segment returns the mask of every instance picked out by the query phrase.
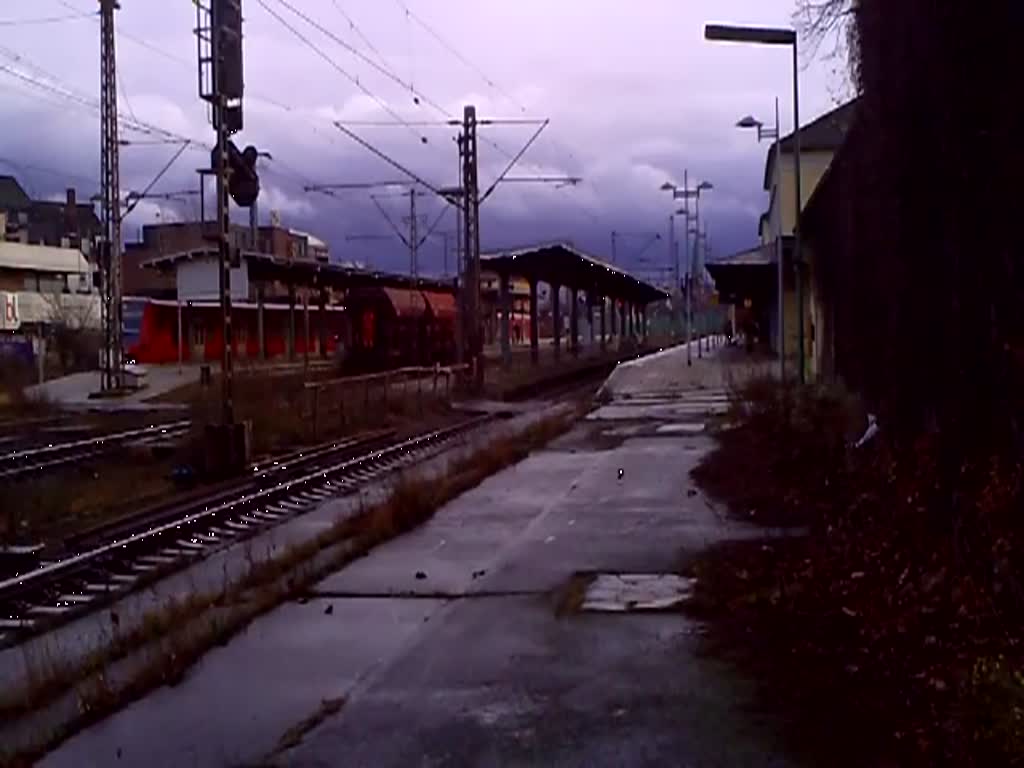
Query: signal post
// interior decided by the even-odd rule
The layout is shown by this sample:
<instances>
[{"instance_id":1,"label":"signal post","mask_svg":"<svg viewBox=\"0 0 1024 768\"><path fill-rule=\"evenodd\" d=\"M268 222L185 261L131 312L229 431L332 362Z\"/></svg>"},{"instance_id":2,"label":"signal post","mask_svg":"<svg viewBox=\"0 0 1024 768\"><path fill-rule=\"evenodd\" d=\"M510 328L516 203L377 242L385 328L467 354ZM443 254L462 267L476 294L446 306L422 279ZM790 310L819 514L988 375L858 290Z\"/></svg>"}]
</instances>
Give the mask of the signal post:
<instances>
[{"instance_id":1,"label":"signal post","mask_svg":"<svg viewBox=\"0 0 1024 768\"><path fill-rule=\"evenodd\" d=\"M257 150L250 146L240 153L230 137L242 129L243 61L241 0L197 0L196 5L199 66L199 96L210 105L211 121L216 133L216 141L211 158L211 169L216 179L217 219L215 230L209 237L217 245L219 268L219 292L222 316L223 342L221 377L221 422L207 427L206 442L207 469L215 474L227 475L242 472L250 461L251 423L236 420L233 381L234 336L232 322L231 270L241 265L241 251L230 242L230 202L232 198L242 207L254 207L259 193L259 180L256 172Z\"/></svg>"}]
</instances>

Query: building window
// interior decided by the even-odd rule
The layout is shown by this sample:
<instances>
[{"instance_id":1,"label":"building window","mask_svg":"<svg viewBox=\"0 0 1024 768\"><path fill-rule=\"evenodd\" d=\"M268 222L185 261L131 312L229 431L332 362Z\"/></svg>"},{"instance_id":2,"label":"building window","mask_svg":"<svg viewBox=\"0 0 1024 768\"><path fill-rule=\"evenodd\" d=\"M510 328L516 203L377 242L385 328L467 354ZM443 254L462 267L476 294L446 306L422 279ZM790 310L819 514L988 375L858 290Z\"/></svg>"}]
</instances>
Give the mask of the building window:
<instances>
[{"instance_id":1,"label":"building window","mask_svg":"<svg viewBox=\"0 0 1024 768\"><path fill-rule=\"evenodd\" d=\"M35 275L26 277L25 282L25 290L34 291L41 293L65 293L68 289L68 283L66 275L62 274L44 274L36 273Z\"/></svg>"}]
</instances>

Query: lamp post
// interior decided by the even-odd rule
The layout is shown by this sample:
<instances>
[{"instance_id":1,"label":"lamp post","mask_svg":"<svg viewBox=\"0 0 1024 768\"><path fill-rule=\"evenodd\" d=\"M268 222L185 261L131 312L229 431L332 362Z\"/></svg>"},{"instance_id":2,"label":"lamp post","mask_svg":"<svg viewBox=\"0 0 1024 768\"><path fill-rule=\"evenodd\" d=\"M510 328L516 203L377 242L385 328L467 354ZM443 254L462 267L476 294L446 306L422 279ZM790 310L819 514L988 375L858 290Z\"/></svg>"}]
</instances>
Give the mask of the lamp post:
<instances>
[{"instance_id":1,"label":"lamp post","mask_svg":"<svg viewBox=\"0 0 1024 768\"><path fill-rule=\"evenodd\" d=\"M684 215L686 223L686 235L684 239L684 246L687 252L684 256L687 266L686 293L687 343L687 365L692 365L691 346L692 342L693 308L692 294L696 263L699 258L699 243L695 241L692 261L689 256L689 235L691 231L689 224L689 209L688 202L692 197L695 201L695 231L699 231L700 214L699 209L699 202L701 193L713 189L713 184L707 181L702 181L695 187L691 189L688 184L688 171L684 171L684 184L681 189L670 182L665 182L661 187L661 191L671 191L674 199L680 199L684 200L682 212L676 211Z\"/></svg>"},{"instance_id":2,"label":"lamp post","mask_svg":"<svg viewBox=\"0 0 1024 768\"><path fill-rule=\"evenodd\" d=\"M781 383L785 381L785 346L784 323L784 274L782 238L783 234L781 208L774 210L777 203L773 195L769 208L775 211L775 246L777 265L777 322L779 365L779 375ZM776 97L775 102L775 128L765 128L763 124L751 116L743 117L736 125L741 128L756 128L759 142L766 138L774 140L773 149L775 185L776 194L781 194L781 138L779 114L779 103Z\"/></svg>"},{"instance_id":3,"label":"lamp post","mask_svg":"<svg viewBox=\"0 0 1024 768\"><path fill-rule=\"evenodd\" d=\"M694 249L693 272L690 279L690 293L692 294L692 286L698 272L697 266L699 262L701 251L706 249L707 236L706 232L707 228L705 223L704 232L700 230L699 219L697 225L688 234L694 235ZM702 339L698 337L698 357L702 360ZM702 328L705 324L701 322ZM690 303L692 307L692 299Z\"/></svg>"},{"instance_id":4,"label":"lamp post","mask_svg":"<svg viewBox=\"0 0 1024 768\"><path fill-rule=\"evenodd\" d=\"M803 301L801 237L799 220L802 209L801 170L801 144L799 110L798 43L796 32L792 29L733 26L710 24L705 26L705 40L783 46L791 46L793 65L794 157L796 207L793 233L794 237L794 252L793 257L797 291L798 363L800 384L805 382L804 321Z\"/></svg>"}]
</instances>

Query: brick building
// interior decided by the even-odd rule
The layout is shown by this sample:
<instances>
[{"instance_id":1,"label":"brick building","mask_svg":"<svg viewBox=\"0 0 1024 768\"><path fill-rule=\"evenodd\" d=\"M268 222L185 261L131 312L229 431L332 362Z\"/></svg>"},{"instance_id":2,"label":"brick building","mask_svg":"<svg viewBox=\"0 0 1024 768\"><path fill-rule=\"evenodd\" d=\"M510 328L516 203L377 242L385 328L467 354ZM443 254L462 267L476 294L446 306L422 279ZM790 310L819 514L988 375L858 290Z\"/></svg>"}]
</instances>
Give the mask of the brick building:
<instances>
[{"instance_id":1,"label":"brick building","mask_svg":"<svg viewBox=\"0 0 1024 768\"><path fill-rule=\"evenodd\" d=\"M122 261L124 295L164 298L175 298L175 280L173 275L145 267L145 262L169 255L208 247L212 240L205 235L202 222L186 221L143 225L139 241L126 243ZM324 242L307 233L283 227L277 223L257 228L254 248L251 228L232 224L230 234L232 247L269 254L287 261L313 261L325 264L329 262L329 250ZM214 222L206 222L206 233L212 233Z\"/></svg>"},{"instance_id":2,"label":"brick building","mask_svg":"<svg viewBox=\"0 0 1024 768\"><path fill-rule=\"evenodd\" d=\"M91 256L92 244L96 237L100 235L102 226L91 203L79 203L75 188L67 188L64 200L32 200L14 176L0 176L0 230L5 241L59 248L73 248L82 251L87 257Z\"/></svg>"}]
</instances>

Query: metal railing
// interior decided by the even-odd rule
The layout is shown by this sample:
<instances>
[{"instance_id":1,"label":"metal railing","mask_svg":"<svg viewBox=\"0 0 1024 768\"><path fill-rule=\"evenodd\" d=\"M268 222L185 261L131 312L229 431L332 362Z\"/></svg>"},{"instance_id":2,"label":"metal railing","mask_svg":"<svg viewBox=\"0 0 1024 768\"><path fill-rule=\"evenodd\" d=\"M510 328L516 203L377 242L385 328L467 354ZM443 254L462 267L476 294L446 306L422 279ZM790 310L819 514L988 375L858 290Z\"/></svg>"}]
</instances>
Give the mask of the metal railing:
<instances>
[{"instance_id":1,"label":"metal railing","mask_svg":"<svg viewBox=\"0 0 1024 768\"><path fill-rule=\"evenodd\" d=\"M387 408L394 404L414 398L417 407L422 413L425 397L449 402L460 376L467 376L471 371L471 365L435 366L406 367L373 374L359 375L305 383L306 415L315 439L325 427L343 428L359 421L358 412L368 413L371 408L379 406Z\"/></svg>"}]
</instances>

